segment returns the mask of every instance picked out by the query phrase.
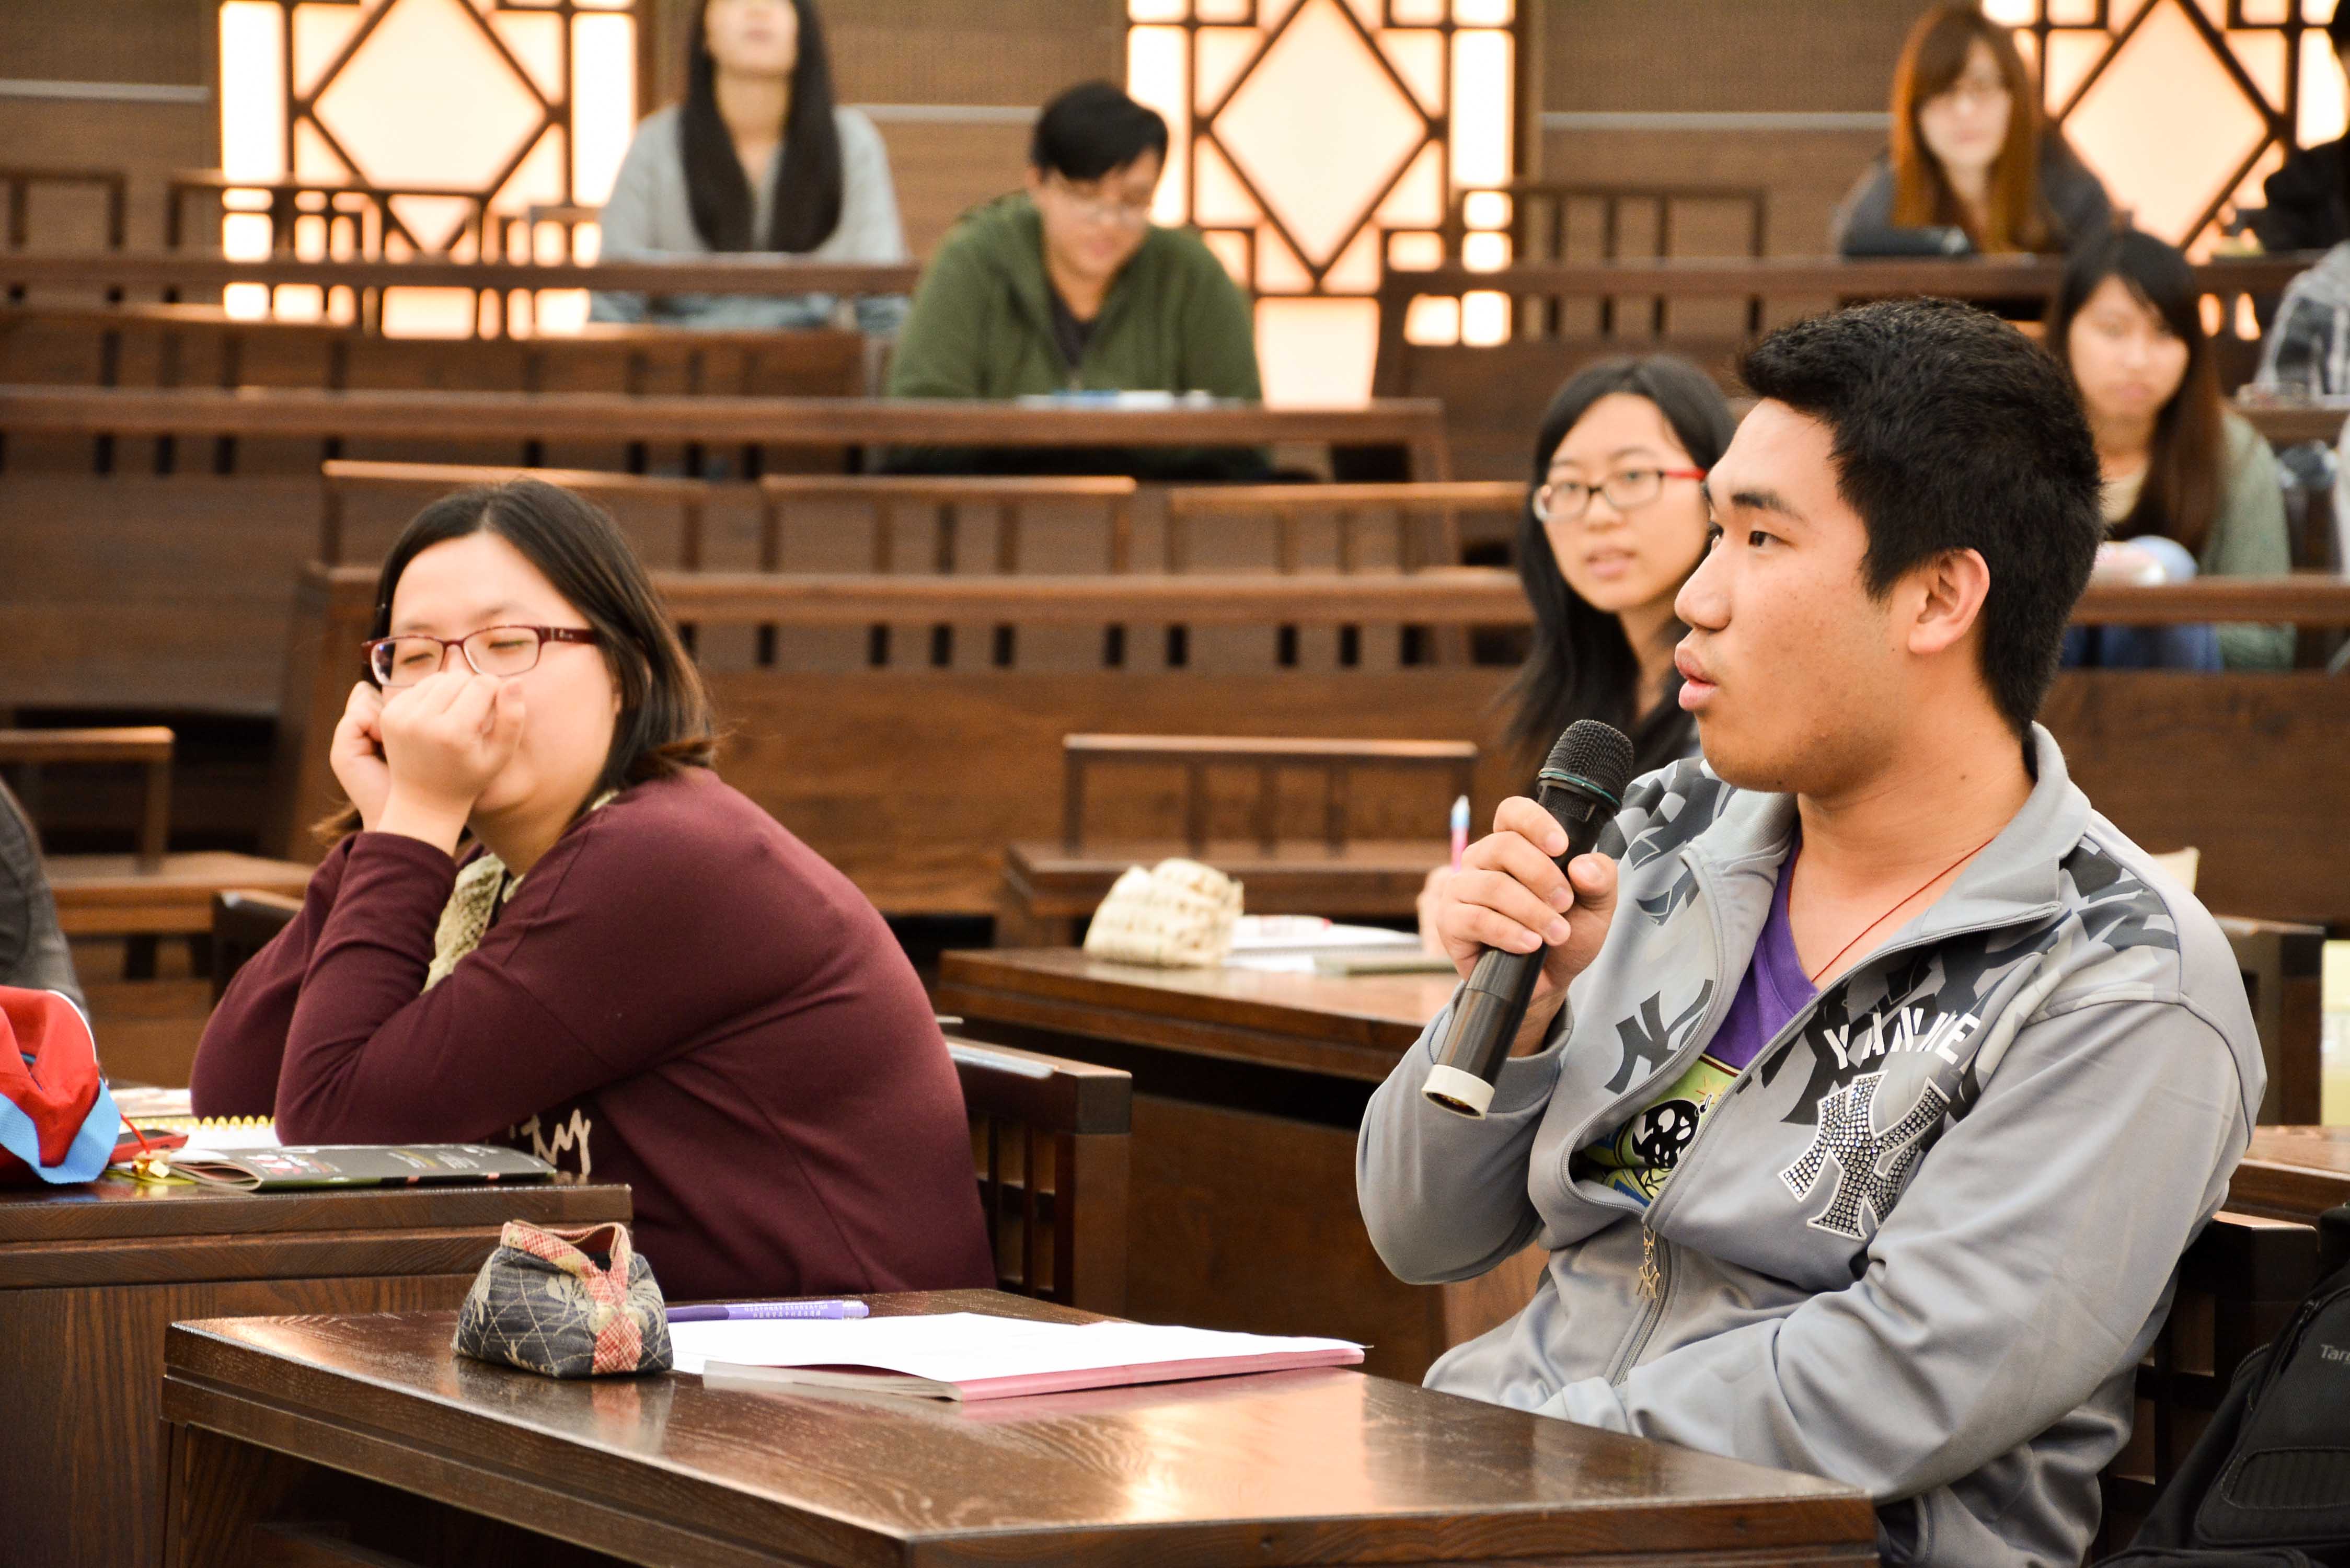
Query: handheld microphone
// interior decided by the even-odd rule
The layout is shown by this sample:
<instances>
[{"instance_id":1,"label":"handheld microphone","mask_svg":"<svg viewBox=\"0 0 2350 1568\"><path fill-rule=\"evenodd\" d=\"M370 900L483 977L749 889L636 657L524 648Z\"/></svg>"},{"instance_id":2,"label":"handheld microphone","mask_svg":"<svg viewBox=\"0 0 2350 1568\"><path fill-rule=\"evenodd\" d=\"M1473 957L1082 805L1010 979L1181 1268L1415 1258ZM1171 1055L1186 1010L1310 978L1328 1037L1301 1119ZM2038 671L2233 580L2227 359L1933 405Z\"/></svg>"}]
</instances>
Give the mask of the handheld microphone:
<instances>
[{"instance_id":1,"label":"handheld microphone","mask_svg":"<svg viewBox=\"0 0 2350 1568\"><path fill-rule=\"evenodd\" d=\"M1435 1062L1423 1085L1423 1095L1435 1106L1462 1116L1482 1120L1491 1104L1498 1076L1523 1021L1544 959L1544 950L1520 954L1487 947L1465 983L1433 1050ZM1625 734L1599 721L1584 719L1567 727L1535 779L1535 799L1567 833L1567 847L1555 861L1563 872L1570 860L1589 851L1620 806L1622 794L1633 773L1633 748Z\"/></svg>"}]
</instances>

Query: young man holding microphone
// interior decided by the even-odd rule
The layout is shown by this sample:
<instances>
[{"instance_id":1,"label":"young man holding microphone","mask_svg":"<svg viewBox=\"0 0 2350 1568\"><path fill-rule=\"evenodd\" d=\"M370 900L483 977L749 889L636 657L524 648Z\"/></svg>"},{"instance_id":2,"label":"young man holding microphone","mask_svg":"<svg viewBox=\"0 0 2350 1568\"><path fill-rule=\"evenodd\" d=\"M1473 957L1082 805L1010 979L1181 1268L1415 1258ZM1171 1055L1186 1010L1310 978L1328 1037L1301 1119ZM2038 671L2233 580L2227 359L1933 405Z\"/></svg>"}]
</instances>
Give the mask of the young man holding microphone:
<instances>
[{"instance_id":1,"label":"young man holding microphone","mask_svg":"<svg viewBox=\"0 0 2350 1568\"><path fill-rule=\"evenodd\" d=\"M1534 1300L1512 1321L1438 1362L1430 1386L1850 1483L1877 1498L1887 1563L2077 1564L2098 1519L2096 1475L2129 1432L2133 1369L2168 1310L2178 1257L2222 1199L2264 1087L2260 1049L2237 969L2217 924L2072 785L2054 740L2033 722L2101 533L2095 450L2060 369L2008 326L1949 301L1866 306L1783 329L1751 351L1741 369L1760 402L1705 483L1719 537L1679 596L1681 701L1696 716L1705 757L1638 780L1596 851L1557 868L1565 835L1532 800L1508 800L1440 898L1436 929L1465 977L1486 947L1544 954L1543 974L1486 1116L1471 1120L1423 1097L1440 1017L1371 1101L1357 1148L1360 1205L1380 1255L1407 1280L1468 1279L1538 1240L1552 1254Z\"/></svg>"}]
</instances>

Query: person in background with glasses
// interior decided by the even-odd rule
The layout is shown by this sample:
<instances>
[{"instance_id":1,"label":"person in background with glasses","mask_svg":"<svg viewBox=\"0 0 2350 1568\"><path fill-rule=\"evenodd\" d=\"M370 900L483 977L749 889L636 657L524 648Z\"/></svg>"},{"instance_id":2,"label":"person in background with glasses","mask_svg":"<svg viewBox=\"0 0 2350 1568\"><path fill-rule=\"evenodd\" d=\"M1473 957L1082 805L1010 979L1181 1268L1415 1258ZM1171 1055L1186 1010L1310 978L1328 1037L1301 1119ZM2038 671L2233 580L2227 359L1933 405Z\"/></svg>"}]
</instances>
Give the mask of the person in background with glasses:
<instances>
[{"instance_id":1,"label":"person in background with glasses","mask_svg":"<svg viewBox=\"0 0 2350 1568\"><path fill-rule=\"evenodd\" d=\"M1139 390L1255 400L1263 395L1249 301L1195 231L1153 225L1149 213L1170 147L1165 119L1106 81L1074 87L1044 109L1034 130L1025 188L966 213L942 242L922 279L896 350L886 390L896 398L997 399L1063 393L1082 397ZM1250 478L1263 475L1266 458L1254 451L973 452L964 449L899 449L887 464L900 471L1128 472L1149 478Z\"/></svg>"},{"instance_id":2,"label":"person in background with glasses","mask_svg":"<svg viewBox=\"0 0 2350 1568\"><path fill-rule=\"evenodd\" d=\"M1541 756L1568 725L1580 719L1599 719L1625 732L1634 742L1636 772L1645 774L1698 753L1695 719L1679 708L1673 648L1688 631L1674 614L1674 598L1705 554L1710 525L1700 482L1735 434L1737 421L1713 379L1683 358L1660 355L1600 362L1572 377L1554 398L1534 439L1532 493L1517 536L1518 568L1534 614L1533 645L1511 689L1510 741L1530 759ZM1430 917L1451 872L1443 866L1430 872L1419 899L1423 942L1437 951Z\"/></svg>"},{"instance_id":3,"label":"person in background with glasses","mask_svg":"<svg viewBox=\"0 0 2350 1568\"><path fill-rule=\"evenodd\" d=\"M881 917L846 877L712 771L714 730L703 686L640 565L608 515L564 489L525 480L453 494L424 509L403 532L383 565L366 669L330 742L330 763L353 806L293 922L236 974L204 1030L190 1080L199 1115L272 1115L286 1143L512 1142L572 1176L632 1187L637 1241L671 1298L829 1294L993 1284L958 1078L921 984Z\"/></svg>"},{"instance_id":4,"label":"person in background with glasses","mask_svg":"<svg viewBox=\"0 0 2350 1568\"><path fill-rule=\"evenodd\" d=\"M1912 28L1897 67L1890 103L1891 147L1861 178L1832 219L1831 244L1845 256L2058 254L2111 229L2114 213L2105 189L2040 112L2037 86L2008 31L1970 5L1947 5L1928 12Z\"/></svg>"}]
</instances>

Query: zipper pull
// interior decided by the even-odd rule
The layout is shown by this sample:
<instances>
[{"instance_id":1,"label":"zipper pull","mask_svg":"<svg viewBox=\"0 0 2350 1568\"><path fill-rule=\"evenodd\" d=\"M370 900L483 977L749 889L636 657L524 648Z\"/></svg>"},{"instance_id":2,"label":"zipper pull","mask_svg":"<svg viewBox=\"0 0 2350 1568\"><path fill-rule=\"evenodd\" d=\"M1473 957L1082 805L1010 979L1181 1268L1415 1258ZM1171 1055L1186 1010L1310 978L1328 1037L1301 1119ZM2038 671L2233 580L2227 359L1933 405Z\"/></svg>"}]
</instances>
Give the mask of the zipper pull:
<instances>
[{"instance_id":1,"label":"zipper pull","mask_svg":"<svg viewBox=\"0 0 2350 1568\"><path fill-rule=\"evenodd\" d=\"M1640 1295L1645 1300L1655 1301L1660 1298L1661 1274L1656 1257L1656 1235L1643 1221L1643 1258L1638 1276L1638 1284Z\"/></svg>"}]
</instances>

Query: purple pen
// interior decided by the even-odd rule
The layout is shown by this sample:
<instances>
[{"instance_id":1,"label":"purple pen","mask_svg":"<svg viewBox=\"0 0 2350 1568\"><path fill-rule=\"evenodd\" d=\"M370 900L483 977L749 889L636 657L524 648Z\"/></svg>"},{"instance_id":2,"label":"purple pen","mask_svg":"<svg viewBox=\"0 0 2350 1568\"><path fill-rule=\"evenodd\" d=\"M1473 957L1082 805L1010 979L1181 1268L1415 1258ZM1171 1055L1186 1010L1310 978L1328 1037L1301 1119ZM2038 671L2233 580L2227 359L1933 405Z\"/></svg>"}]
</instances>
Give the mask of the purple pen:
<instances>
[{"instance_id":1,"label":"purple pen","mask_svg":"<svg viewBox=\"0 0 2350 1568\"><path fill-rule=\"evenodd\" d=\"M868 1316L869 1309L864 1302L851 1300L758 1302L677 1306L667 1308L667 1320L671 1323L770 1319L858 1319Z\"/></svg>"}]
</instances>

